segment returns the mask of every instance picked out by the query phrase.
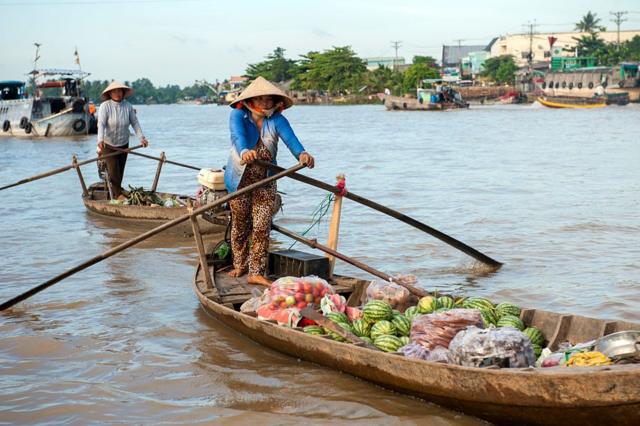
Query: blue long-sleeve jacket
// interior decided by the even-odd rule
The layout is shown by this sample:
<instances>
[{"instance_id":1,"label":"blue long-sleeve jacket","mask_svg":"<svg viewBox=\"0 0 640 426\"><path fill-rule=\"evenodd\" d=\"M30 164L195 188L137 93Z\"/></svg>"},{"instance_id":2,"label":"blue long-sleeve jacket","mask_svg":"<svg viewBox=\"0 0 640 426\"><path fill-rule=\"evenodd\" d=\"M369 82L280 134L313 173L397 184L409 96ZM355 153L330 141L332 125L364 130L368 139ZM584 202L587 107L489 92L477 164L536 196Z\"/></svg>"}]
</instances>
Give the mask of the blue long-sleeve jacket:
<instances>
[{"instance_id":1,"label":"blue long-sleeve jacket","mask_svg":"<svg viewBox=\"0 0 640 426\"><path fill-rule=\"evenodd\" d=\"M271 154L272 163L276 164L278 139L281 139L296 159L304 152L304 148L293 131L288 121L281 113L277 112L270 117L264 117L262 124L262 131L260 136L257 126L254 122L249 111L245 109L233 109L230 115L230 123L231 145L229 158L225 171L225 184L228 192L236 192L246 166L241 163L241 156L244 151L254 149L260 137Z\"/></svg>"}]
</instances>

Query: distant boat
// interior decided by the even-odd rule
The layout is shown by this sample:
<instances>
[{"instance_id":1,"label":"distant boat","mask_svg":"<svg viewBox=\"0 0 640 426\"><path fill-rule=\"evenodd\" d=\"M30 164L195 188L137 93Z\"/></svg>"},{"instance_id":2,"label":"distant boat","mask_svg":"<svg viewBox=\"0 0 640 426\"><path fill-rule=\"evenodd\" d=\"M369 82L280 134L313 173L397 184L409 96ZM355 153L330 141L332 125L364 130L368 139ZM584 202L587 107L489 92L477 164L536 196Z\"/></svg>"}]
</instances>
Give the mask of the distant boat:
<instances>
[{"instance_id":1,"label":"distant boat","mask_svg":"<svg viewBox=\"0 0 640 426\"><path fill-rule=\"evenodd\" d=\"M412 110L433 111L455 109L468 108L469 104L465 102L459 92L448 86L443 86L438 90L417 88L417 98L409 98L387 95L384 96L384 105L387 110Z\"/></svg>"},{"instance_id":2,"label":"distant boat","mask_svg":"<svg viewBox=\"0 0 640 426\"><path fill-rule=\"evenodd\" d=\"M19 137L26 137L38 136L42 137L87 135L95 119L89 112L88 101L82 94L82 78L90 74L79 70L45 69L35 69L29 73L35 82L36 92L34 97L28 97L26 89L26 83L21 81L0 81L0 135Z\"/></svg>"},{"instance_id":3,"label":"distant boat","mask_svg":"<svg viewBox=\"0 0 640 426\"><path fill-rule=\"evenodd\" d=\"M599 108L607 106L607 100L605 96L600 97L584 98L580 97L552 96L542 96L537 99L540 104L550 108L561 108L584 109Z\"/></svg>"}]
</instances>

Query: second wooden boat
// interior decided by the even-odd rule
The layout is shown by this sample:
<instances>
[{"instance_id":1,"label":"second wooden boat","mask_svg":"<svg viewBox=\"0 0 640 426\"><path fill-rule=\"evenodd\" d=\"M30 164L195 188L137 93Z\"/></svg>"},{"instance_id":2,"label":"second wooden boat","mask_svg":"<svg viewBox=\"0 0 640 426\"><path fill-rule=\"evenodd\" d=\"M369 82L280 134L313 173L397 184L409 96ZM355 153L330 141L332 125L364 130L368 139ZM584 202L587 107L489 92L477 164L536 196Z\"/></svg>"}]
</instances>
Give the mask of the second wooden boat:
<instances>
[{"instance_id":1,"label":"second wooden boat","mask_svg":"<svg viewBox=\"0 0 640 426\"><path fill-rule=\"evenodd\" d=\"M110 202L108 191L103 183L96 183L87 188L87 193L83 198L83 202L88 211L94 214L129 223L148 225L150 229L164 222L177 218L188 213L188 203L195 206L196 202L195 198L183 195L157 192L157 195L162 199L175 199L181 206L169 207L158 205L152 206L130 205ZM229 221L229 210L218 208L197 219L202 233L209 234L224 232ZM172 229L187 236L193 236L191 223L187 221Z\"/></svg>"}]
</instances>

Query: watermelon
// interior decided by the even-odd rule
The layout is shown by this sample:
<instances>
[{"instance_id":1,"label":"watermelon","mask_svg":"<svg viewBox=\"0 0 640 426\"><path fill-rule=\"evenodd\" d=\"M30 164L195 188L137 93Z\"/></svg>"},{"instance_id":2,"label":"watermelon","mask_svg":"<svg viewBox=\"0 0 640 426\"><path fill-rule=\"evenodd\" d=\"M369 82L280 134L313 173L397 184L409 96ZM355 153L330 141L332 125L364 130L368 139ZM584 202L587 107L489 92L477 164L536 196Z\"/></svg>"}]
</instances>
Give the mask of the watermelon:
<instances>
[{"instance_id":1,"label":"watermelon","mask_svg":"<svg viewBox=\"0 0 640 426\"><path fill-rule=\"evenodd\" d=\"M390 305L386 302L379 300L372 300L365 305L363 309L363 318L369 322L374 323L381 320L388 320L392 318L392 309Z\"/></svg>"},{"instance_id":2,"label":"watermelon","mask_svg":"<svg viewBox=\"0 0 640 426\"><path fill-rule=\"evenodd\" d=\"M499 319L505 315L512 315L518 317L520 316L521 309L517 306L513 304L506 302L502 302L496 306L495 311Z\"/></svg>"},{"instance_id":3,"label":"watermelon","mask_svg":"<svg viewBox=\"0 0 640 426\"><path fill-rule=\"evenodd\" d=\"M455 308L462 308L465 306L463 306L465 302L468 299L465 297L457 297L454 304Z\"/></svg>"},{"instance_id":4,"label":"watermelon","mask_svg":"<svg viewBox=\"0 0 640 426\"><path fill-rule=\"evenodd\" d=\"M393 335L396 333L396 329L392 322L386 320L382 320L375 323L371 328L370 337L375 341L378 336L385 335Z\"/></svg>"},{"instance_id":5,"label":"watermelon","mask_svg":"<svg viewBox=\"0 0 640 426\"><path fill-rule=\"evenodd\" d=\"M409 336L411 325L411 321L401 314L394 316L391 322L396 329L396 333L401 336Z\"/></svg>"},{"instance_id":6,"label":"watermelon","mask_svg":"<svg viewBox=\"0 0 640 426\"><path fill-rule=\"evenodd\" d=\"M442 308L450 309L454 308L455 303L454 302L453 298L452 298L448 296L442 296L437 299L437 304Z\"/></svg>"},{"instance_id":7,"label":"watermelon","mask_svg":"<svg viewBox=\"0 0 640 426\"><path fill-rule=\"evenodd\" d=\"M485 328L489 328L492 326L496 327L498 320L498 319L495 313L492 309L480 309L480 312L483 320L484 326Z\"/></svg>"},{"instance_id":8,"label":"watermelon","mask_svg":"<svg viewBox=\"0 0 640 426\"><path fill-rule=\"evenodd\" d=\"M328 335L333 339L340 342L345 342L346 340L338 334L328 329L324 329L327 335ZM354 332L353 328L347 323L337 323L339 326L348 331L352 333Z\"/></svg>"},{"instance_id":9,"label":"watermelon","mask_svg":"<svg viewBox=\"0 0 640 426\"><path fill-rule=\"evenodd\" d=\"M538 344L532 343L532 346L536 359L539 358L542 352L542 347Z\"/></svg>"},{"instance_id":10,"label":"watermelon","mask_svg":"<svg viewBox=\"0 0 640 426\"><path fill-rule=\"evenodd\" d=\"M310 325L303 328L303 331L308 334L317 335L321 335L325 334L324 330L322 327L315 325Z\"/></svg>"},{"instance_id":11,"label":"watermelon","mask_svg":"<svg viewBox=\"0 0 640 426\"><path fill-rule=\"evenodd\" d=\"M329 317L328 318L334 322L339 323L347 323L348 325L349 321L347 316L345 313L337 312L331 312L325 316Z\"/></svg>"},{"instance_id":12,"label":"watermelon","mask_svg":"<svg viewBox=\"0 0 640 426\"><path fill-rule=\"evenodd\" d=\"M469 309L494 309L494 306L492 302L485 298L476 297L472 297L465 300L462 307Z\"/></svg>"},{"instance_id":13,"label":"watermelon","mask_svg":"<svg viewBox=\"0 0 640 426\"><path fill-rule=\"evenodd\" d=\"M517 329L521 331L525 329L525 325L518 317L511 315L507 314L502 317L498 321L496 325L499 327L512 327Z\"/></svg>"},{"instance_id":14,"label":"watermelon","mask_svg":"<svg viewBox=\"0 0 640 426\"><path fill-rule=\"evenodd\" d=\"M411 306L405 310L404 315L411 323L416 316L419 314L417 306Z\"/></svg>"},{"instance_id":15,"label":"watermelon","mask_svg":"<svg viewBox=\"0 0 640 426\"><path fill-rule=\"evenodd\" d=\"M524 333L528 336L533 344L541 345L543 344L545 339L543 334L540 329L539 329L535 327L524 328L523 333Z\"/></svg>"},{"instance_id":16,"label":"watermelon","mask_svg":"<svg viewBox=\"0 0 640 426\"><path fill-rule=\"evenodd\" d=\"M372 325L363 319L357 319L353 321L352 326L354 333L355 334L360 337L364 337L369 335L371 330Z\"/></svg>"},{"instance_id":17,"label":"watermelon","mask_svg":"<svg viewBox=\"0 0 640 426\"><path fill-rule=\"evenodd\" d=\"M434 312L437 308L437 299L432 296L426 296L421 298L418 304L418 311L422 314L426 314Z\"/></svg>"},{"instance_id":18,"label":"watermelon","mask_svg":"<svg viewBox=\"0 0 640 426\"><path fill-rule=\"evenodd\" d=\"M451 309L443 307L442 307L439 308L434 311L436 313L445 312Z\"/></svg>"},{"instance_id":19,"label":"watermelon","mask_svg":"<svg viewBox=\"0 0 640 426\"><path fill-rule=\"evenodd\" d=\"M411 343L410 338L407 336L400 336L399 339L402 343L404 347L405 346Z\"/></svg>"},{"instance_id":20,"label":"watermelon","mask_svg":"<svg viewBox=\"0 0 640 426\"><path fill-rule=\"evenodd\" d=\"M380 349L386 352L396 352L399 348L403 346L402 341L398 337L389 335L382 335L374 339L374 345Z\"/></svg>"},{"instance_id":21,"label":"watermelon","mask_svg":"<svg viewBox=\"0 0 640 426\"><path fill-rule=\"evenodd\" d=\"M373 344L373 342L371 338L367 336L361 336L360 339L370 344Z\"/></svg>"}]
</instances>

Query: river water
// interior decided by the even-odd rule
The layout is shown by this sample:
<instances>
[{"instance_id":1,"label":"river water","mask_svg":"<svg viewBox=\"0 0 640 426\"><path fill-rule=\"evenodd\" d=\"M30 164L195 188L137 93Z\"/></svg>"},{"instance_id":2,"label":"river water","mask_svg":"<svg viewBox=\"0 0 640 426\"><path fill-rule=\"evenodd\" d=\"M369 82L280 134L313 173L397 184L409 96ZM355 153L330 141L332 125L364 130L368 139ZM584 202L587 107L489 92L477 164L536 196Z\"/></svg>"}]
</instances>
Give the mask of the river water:
<instances>
[{"instance_id":1,"label":"river water","mask_svg":"<svg viewBox=\"0 0 640 426\"><path fill-rule=\"evenodd\" d=\"M640 105L592 110L552 110L534 106L488 106L449 112L386 112L381 105L294 107L286 113L302 142L316 158L317 167L303 173L334 184L336 173L345 172L349 190L406 213L505 263L497 273L487 273L467 256L422 232L349 201L344 202L339 250L388 273L415 273L423 287L487 296L528 306L605 318L640 321ZM264 348L229 330L202 312L190 286L196 260L193 242L160 235L64 280L0 316L0 423L86 424L90 423L185 424L211 423L240 424L339 423L349 421L359 424L403 423L451 425L481 424L478 420ZM140 229L92 216L84 210L77 175L72 171L0 192L0 298L4 301L140 233ZM145 152L200 167L220 167L227 161L229 108L215 106L137 106L141 124L152 145ZM0 138L0 186L69 163L74 153L81 159L94 157L95 137L76 139L29 140ZM279 181L285 204L278 223L298 231L306 229L325 193L292 181ZM195 172L165 164L159 186L162 191L194 194L197 188ZM130 155L124 183L150 188L156 162ZM362 276L368 275L338 262L337 272ZM87 182L98 180L94 164L83 167ZM307 234L326 239L326 220ZM283 166L295 163L283 145L278 159ZM274 233L277 245L288 246L291 242Z\"/></svg>"}]
</instances>

